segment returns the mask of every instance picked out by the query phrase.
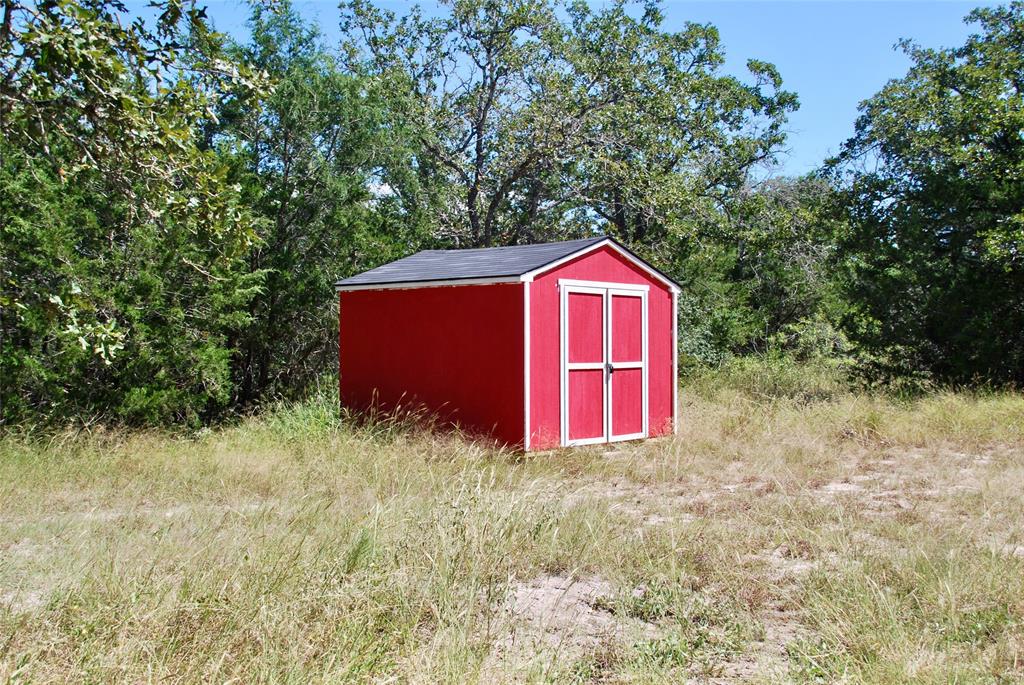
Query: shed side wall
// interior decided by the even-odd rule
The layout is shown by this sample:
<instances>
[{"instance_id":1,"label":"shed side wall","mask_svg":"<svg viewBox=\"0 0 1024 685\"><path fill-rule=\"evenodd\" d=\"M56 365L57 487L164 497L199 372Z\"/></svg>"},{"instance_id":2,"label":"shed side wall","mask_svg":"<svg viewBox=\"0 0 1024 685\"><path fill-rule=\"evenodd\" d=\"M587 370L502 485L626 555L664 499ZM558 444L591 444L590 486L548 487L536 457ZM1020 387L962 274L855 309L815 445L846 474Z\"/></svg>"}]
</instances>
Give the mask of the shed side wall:
<instances>
[{"instance_id":1,"label":"shed side wall","mask_svg":"<svg viewBox=\"0 0 1024 685\"><path fill-rule=\"evenodd\" d=\"M386 410L416 404L424 406L445 422L453 422L474 433L486 433L509 445L522 445L524 420L523 327L523 284L508 284L339 292L340 322L339 345L340 391L342 404L360 410L373 406Z\"/></svg>"},{"instance_id":2,"label":"shed side wall","mask_svg":"<svg viewBox=\"0 0 1024 685\"><path fill-rule=\"evenodd\" d=\"M536 277L531 287L531 350L530 356L531 378L530 402L531 450L557 447L560 443L560 332L558 279L566 279L649 285L648 306L649 343L648 400L649 432L652 437L672 433L673 336L672 325L672 295L667 286L607 246L589 253Z\"/></svg>"}]
</instances>

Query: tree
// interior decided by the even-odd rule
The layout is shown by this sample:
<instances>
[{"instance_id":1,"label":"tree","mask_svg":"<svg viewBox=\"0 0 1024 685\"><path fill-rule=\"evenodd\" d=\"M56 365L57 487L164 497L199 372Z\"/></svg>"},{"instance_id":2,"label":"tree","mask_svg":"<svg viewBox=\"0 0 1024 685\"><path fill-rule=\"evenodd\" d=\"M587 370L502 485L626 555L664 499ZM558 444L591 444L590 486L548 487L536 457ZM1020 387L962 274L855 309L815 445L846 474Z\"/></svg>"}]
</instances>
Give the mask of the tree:
<instances>
[{"instance_id":1,"label":"tree","mask_svg":"<svg viewBox=\"0 0 1024 685\"><path fill-rule=\"evenodd\" d=\"M252 10L250 43L235 48L236 59L268 74L276 88L254 108L230 100L219 112L219 122L208 135L232 155L235 179L242 187L245 201L256 217L258 241L249 254L248 270L263 275L263 287L250 303L251 322L234 341L237 402L250 405L266 397L296 397L337 362L336 312L332 284L336 278L400 257L418 244L417 222L394 206L395 198L382 189L371 192L374 173L394 154L381 125L383 98L362 79L343 70L336 57L324 48L318 31L302 21L290 4L284 1L270 11L257 4Z\"/></svg>"},{"instance_id":2,"label":"tree","mask_svg":"<svg viewBox=\"0 0 1024 685\"><path fill-rule=\"evenodd\" d=\"M840 293L841 273L835 241L845 228L838 195L827 180L813 175L796 179L775 178L742 187L730 201L730 221L715 233L702 236L699 249L686 256L683 269L680 321L681 360L683 364L717 363L727 354L742 354L773 349L805 354L836 354L845 344L836 328L844 307Z\"/></svg>"},{"instance_id":3,"label":"tree","mask_svg":"<svg viewBox=\"0 0 1024 685\"><path fill-rule=\"evenodd\" d=\"M880 355L882 371L889 373L925 372L947 381L968 382L980 377L998 383L1024 381L1024 203L1024 21L1024 4L1016 2L1004 7L975 10L966 19L980 29L959 48L928 50L905 41L900 45L914 63L905 77L892 81L862 105L854 136L832 164L834 174L845 181L851 229L842 247L852 271L849 294L856 308L846 321L854 339Z\"/></svg>"},{"instance_id":4,"label":"tree","mask_svg":"<svg viewBox=\"0 0 1024 685\"><path fill-rule=\"evenodd\" d=\"M572 14L573 62L591 90L597 83L611 104L587 121L577 186L587 205L607 222L608 231L635 247L657 250L671 234L674 243L729 226L736 202L744 197L743 189L750 185L750 172L772 159L785 139L784 126L787 114L798 106L795 95L783 90L781 78L772 64L749 59L750 84L720 71L725 58L714 26L688 23L678 32L664 31L661 10L652 2L638 20L630 17L624 4L615 4L596 14L579 5Z\"/></svg>"},{"instance_id":5,"label":"tree","mask_svg":"<svg viewBox=\"0 0 1024 685\"><path fill-rule=\"evenodd\" d=\"M752 165L770 158L782 140L781 127L796 98L783 90L774 67L754 60L750 63L753 85L717 73L723 60L714 28L689 24L678 34L661 29L663 18L656 3L647 4L638 19L620 1L596 12L580 1L563 6L542 0L452 0L447 14L426 20L417 9L399 20L362 0L344 4L347 45L352 67L393 85L395 119L409 123L418 153L414 162L444 177L440 237L461 245L491 245L589 233L602 226L637 247L639 242L662 247L670 224L686 223L692 215L718 222L724 199L742 182Z\"/></svg>"},{"instance_id":6,"label":"tree","mask_svg":"<svg viewBox=\"0 0 1024 685\"><path fill-rule=\"evenodd\" d=\"M0 25L0 245L0 396L3 421L81 419L94 416L141 422L177 421L197 425L226 407L231 397L227 340L231 331L244 323L246 302L259 282L239 267L255 237L221 157L200 145L199 132L219 101L244 98L263 82L258 74L224 58L217 35L208 30L201 10L177 0L159 3L153 29L142 18L130 21L120 3L65 0L29 4L4 0Z\"/></svg>"},{"instance_id":7,"label":"tree","mask_svg":"<svg viewBox=\"0 0 1024 685\"><path fill-rule=\"evenodd\" d=\"M70 180L79 171L101 172L110 186L129 200L146 221L176 211L194 213L197 202L215 202L220 190L211 186L209 196L194 191L207 188L215 172L208 158L192 144L195 126L223 99L244 98L264 84L260 74L223 57L220 36L210 31L203 11L189 0L160 0L152 5L157 17L152 28L141 18L130 20L120 2L81 2L77 0L52 0L31 3L3 0L0 22L0 133L13 146L49 158L61 179ZM192 189L187 208L177 201L182 187ZM58 160L53 147L60 145L71 160Z\"/></svg>"}]
</instances>

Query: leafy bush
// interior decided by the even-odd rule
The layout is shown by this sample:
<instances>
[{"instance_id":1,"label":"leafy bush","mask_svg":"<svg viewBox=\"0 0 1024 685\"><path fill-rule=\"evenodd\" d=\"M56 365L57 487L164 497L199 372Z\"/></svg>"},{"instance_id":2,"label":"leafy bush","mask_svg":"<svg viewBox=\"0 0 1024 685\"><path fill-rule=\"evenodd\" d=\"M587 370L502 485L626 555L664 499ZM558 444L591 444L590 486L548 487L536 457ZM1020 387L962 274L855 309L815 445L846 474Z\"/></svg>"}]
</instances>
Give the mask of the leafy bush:
<instances>
[{"instance_id":1,"label":"leafy bush","mask_svg":"<svg viewBox=\"0 0 1024 685\"><path fill-rule=\"evenodd\" d=\"M755 401L788 399L803 402L828 400L850 391L852 381L845 363L840 360L820 358L804 361L797 360L792 354L776 353L729 358L718 367L703 369L692 376L687 383L687 389L706 398L711 398L725 394L737 394Z\"/></svg>"}]
</instances>

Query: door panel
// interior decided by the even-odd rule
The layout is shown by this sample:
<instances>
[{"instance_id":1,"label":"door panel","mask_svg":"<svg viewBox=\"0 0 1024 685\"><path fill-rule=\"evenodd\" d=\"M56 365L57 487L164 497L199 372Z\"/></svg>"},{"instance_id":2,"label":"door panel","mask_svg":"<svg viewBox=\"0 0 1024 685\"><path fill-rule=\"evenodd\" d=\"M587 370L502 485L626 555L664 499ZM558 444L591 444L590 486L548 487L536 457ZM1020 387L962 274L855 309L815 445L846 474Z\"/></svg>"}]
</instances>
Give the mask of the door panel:
<instances>
[{"instance_id":1,"label":"door panel","mask_svg":"<svg viewBox=\"0 0 1024 685\"><path fill-rule=\"evenodd\" d=\"M604 427L604 370L575 370L569 372L569 439L573 441L595 439L603 441L605 432Z\"/></svg>"},{"instance_id":2,"label":"door panel","mask_svg":"<svg viewBox=\"0 0 1024 685\"><path fill-rule=\"evenodd\" d=\"M643 361L642 340L643 299L641 297L613 295L611 300L613 329L612 342L612 362Z\"/></svg>"},{"instance_id":3,"label":"door panel","mask_svg":"<svg viewBox=\"0 0 1024 685\"><path fill-rule=\"evenodd\" d=\"M611 375L611 398L612 436L638 435L644 433L642 396L643 386L643 370L639 368L615 370Z\"/></svg>"},{"instance_id":4,"label":"door panel","mask_svg":"<svg viewBox=\"0 0 1024 685\"><path fill-rule=\"evenodd\" d=\"M625 439L643 436L646 432L644 417L646 404L645 400L644 307L646 298L639 294L612 290L610 294L610 313L609 329L612 362L609 367L609 393L611 424L609 440Z\"/></svg>"},{"instance_id":5,"label":"door panel","mask_svg":"<svg viewBox=\"0 0 1024 685\"><path fill-rule=\"evenodd\" d=\"M604 294L571 292L568 296L568 340L569 344L568 357L569 363L584 363L588 362L603 363L604 359Z\"/></svg>"},{"instance_id":6,"label":"door panel","mask_svg":"<svg viewBox=\"0 0 1024 685\"><path fill-rule=\"evenodd\" d=\"M566 301L567 349L568 416L567 429L569 441L604 442L606 433L605 413L606 397L605 366L606 329L606 293L600 290L569 292Z\"/></svg>"}]
</instances>

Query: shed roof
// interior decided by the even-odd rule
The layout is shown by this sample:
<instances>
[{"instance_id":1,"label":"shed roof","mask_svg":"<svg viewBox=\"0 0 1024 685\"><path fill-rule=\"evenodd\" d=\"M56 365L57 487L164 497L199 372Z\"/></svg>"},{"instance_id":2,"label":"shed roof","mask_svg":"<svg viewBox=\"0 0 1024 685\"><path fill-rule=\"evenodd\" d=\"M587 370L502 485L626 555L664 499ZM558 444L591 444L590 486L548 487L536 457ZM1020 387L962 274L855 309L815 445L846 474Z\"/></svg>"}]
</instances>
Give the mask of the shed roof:
<instances>
[{"instance_id":1,"label":"shed roof","mask_svg":"<svg viewBox=\"0 0 1024 685\"><path fill-rule=\"evenodd\" d=\"M393 287L399 284L428 284L432 282L517 280L523 276L600 244L610 244L672 287L677 287L675 283L606 235L578 240L502 247L444 250L425 250L336 282L335 287L340 290L359 289L376 286Z\"/></svg>"}]
</instances>

